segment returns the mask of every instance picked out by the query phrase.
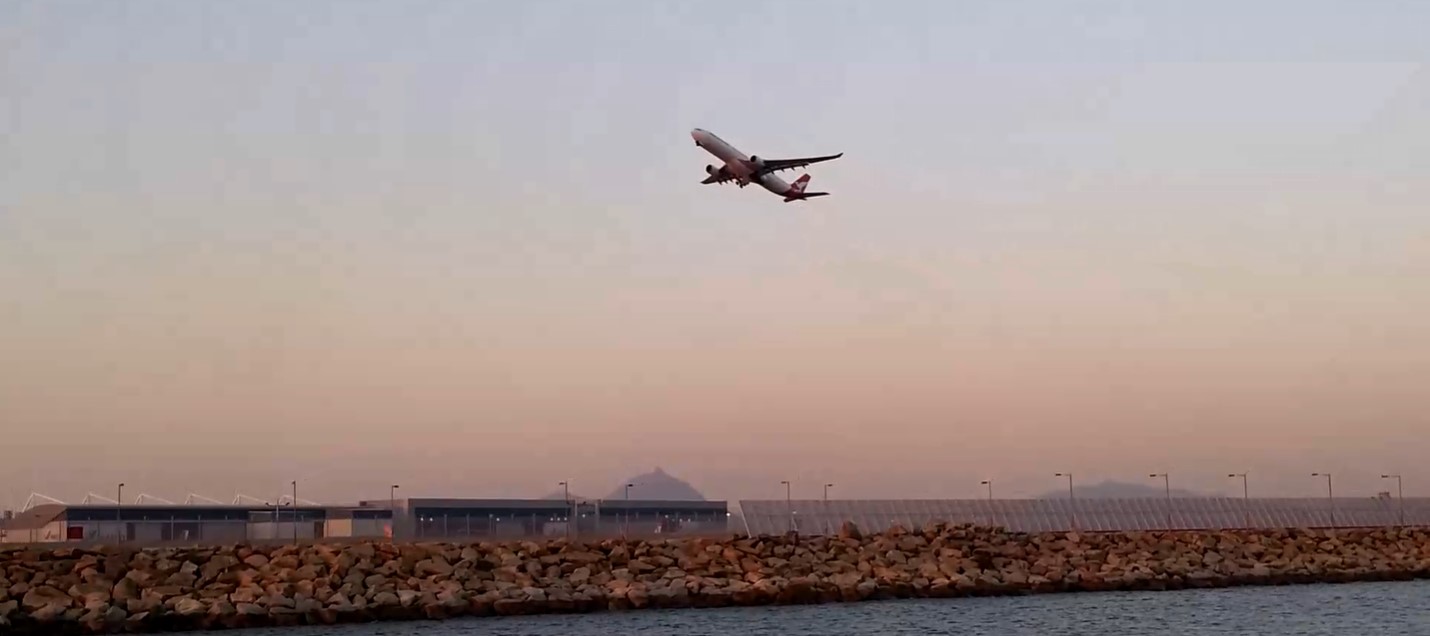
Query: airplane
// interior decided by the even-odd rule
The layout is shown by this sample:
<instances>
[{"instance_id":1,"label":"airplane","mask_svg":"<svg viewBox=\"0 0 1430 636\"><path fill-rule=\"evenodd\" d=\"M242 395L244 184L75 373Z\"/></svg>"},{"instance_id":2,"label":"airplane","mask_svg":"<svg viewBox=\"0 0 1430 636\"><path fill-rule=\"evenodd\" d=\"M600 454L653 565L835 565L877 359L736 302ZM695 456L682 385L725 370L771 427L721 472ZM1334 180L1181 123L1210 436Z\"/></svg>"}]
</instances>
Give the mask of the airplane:
<instances>
[{"instance_id":1,"label":"airplane","mask_svg":"<svg viewBox=\"0 0 1430 636\"><path fill-rule=\"evenodd\" d=\"M733 181L742 189L751 182L757 182L771 193L782 196L785 203L821 196L828 196L828 192L809 192L805 189L810 179L809 173L802 175L791 184L784 181L773 173L780 171L796 169L812 164L840 158L843 153L817 157L786 159L767 159L752 155L745 155L711 132L696 127L690 133L697 145L726 163L718 168L712 165L705 166L708 177L700 182L704 184L715 184Z\"/></svg>"}]
</instances>

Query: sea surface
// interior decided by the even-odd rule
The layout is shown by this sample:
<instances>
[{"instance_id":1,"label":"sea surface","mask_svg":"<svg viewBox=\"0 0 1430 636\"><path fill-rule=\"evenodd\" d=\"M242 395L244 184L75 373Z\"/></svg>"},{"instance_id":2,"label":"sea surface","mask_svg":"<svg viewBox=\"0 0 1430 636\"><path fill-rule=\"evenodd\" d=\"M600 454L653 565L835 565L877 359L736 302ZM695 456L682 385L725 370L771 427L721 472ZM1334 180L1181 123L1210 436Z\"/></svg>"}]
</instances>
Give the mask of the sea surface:
<instances>
[{"instance_id":1,"label":"sea surface","mask_svg":"<svg viewBox=\"0 0 1430 636\"><path fill-rule=\"evenodd\" d=\"M772 634L787 636L948 634L952 635L1165 636L1430 636L1430 581L1143 592L1081 593L1015 597L906 600L803 606L670 610L652 610L574 615L454 619L445 621L242 630L243 636L448 636L473 635L530 636L614 636L631 634L709 636Z\"/></svg>"}]
</instances>

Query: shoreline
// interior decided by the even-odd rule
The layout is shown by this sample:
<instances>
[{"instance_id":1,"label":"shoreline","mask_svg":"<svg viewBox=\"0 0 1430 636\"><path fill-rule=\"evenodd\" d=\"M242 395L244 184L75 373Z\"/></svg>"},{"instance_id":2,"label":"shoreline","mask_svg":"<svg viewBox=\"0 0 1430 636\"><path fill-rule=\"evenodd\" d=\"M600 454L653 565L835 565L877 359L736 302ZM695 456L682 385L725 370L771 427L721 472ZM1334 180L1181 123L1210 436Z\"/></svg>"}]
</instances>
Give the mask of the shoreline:
<instances>
[{"instance_id":1,"label":"shoreline","mask_svg":"<svg viewBox=\"0 0 1430 636\"><path fill-rule=\"evenodd\" d=\"M442 619L462 617L874 601L907 598L937 598L1409 580L1430 578L1430 529L1414 528L1077 533L1073 532L1019 533L969 525L936 525L917 530L894 529L866 536L848 523L837 535L607 540L588 543L556 540L464 543L357 543L141 548L114 546L0 549L0 635L129 633Z\"/></svg>"}]
</instances>

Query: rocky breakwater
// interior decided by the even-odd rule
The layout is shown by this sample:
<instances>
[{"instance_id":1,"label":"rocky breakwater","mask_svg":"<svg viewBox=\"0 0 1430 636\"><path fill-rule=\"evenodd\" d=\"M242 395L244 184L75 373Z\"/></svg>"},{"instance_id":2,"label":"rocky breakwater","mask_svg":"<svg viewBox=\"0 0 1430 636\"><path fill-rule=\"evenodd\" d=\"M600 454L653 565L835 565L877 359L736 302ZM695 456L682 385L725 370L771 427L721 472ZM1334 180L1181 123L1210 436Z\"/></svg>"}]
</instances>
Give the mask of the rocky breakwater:
<instances>
[{"instance_id":1,"label":"rocky breakwater","mask_svg":"<svg viewBox=\"0 0 1430 636\"><path fill-rule=\"evenodd\" d=\"M0 552L0 634L112 633L634 609L864 601L878 599L1113 590L1154 590L1235 585L1357 581L1430 577L1430 531L1403 529L1328 531L1077 533L1008 533L996 528L938 525L915 531L901 529L865 536L848 524L837 536L609 541L598 543L538 542L320 545L279 547L25 549Z\"/></svg>"}]
</instances>

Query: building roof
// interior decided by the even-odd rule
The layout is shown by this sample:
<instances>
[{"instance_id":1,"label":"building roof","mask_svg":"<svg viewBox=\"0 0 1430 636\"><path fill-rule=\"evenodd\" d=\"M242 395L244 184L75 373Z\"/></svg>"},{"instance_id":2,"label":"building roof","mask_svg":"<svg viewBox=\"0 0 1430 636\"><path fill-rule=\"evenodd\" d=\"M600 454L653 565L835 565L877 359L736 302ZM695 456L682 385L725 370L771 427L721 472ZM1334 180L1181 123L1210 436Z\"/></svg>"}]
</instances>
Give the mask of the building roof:
<instances>
[{"instance_id":1,"label":"building roof","mask_svg":"<svg viewBox=\"0 0 1430 636\"><path fill-rule=\"evenodd\" d=\"M72 504L63 507L66 511L112 513L121 510L127 514L136 513L168 514L178 512L183 512L192 514L246 512L271 512L276 509L286 512L292 512L296 507L287 504L279 506L269 505L192 504L157 504L137 505L125 504L121 505L109 504ZM320 512L335 508L331 506L315 505L299 505L296 510L306 512Z\"/></svg>"},{"instance_id":2,"label":"building roof","mask_svg":"<svg viewBox=\"0 0 1430 636\"><path fill-rule=\"evenodd\" d=\"M567 503L559 499L474 499L452 498L413 498L398 501L410 508L459 508L545 511L550 510L566 510ZM574 502L581 505L588 506L594 504L604 508L617 508L635 510L725 510L728 504L724 501L652 500L632 500L627 501L623 500L606 500L590 502Z\"/></svg>"},{"instance_id":3,"label":"building roof","mask_svg":"<svg viewBox=\"0 0 1430 636\"><path fill-rule=\"evenodd\" d=\"M234 521L247 520L250 514L272 514L276 507L262 505L188 504L136 505L94 504L64 504L48 503L35 506L27 510L16 512L14 518L0 521L0 529L13 532L39 529L61 518L79 522L112 520L118 518L128 521L142 520L149 518L213 519ZM305 515L334 516L351 518L351 507L326 506L297 506L296 511ZM286 504L277 509L285 516L294 513L295 507Z\"/></svg>"},{"instance_id":4,"label":"building roof","mask_svg":"<svg viewBox=\"0 0 1430 636\"><path fill-rule=\"evenodd\" d=\"M604 500L597 502L601 510L660 511L693 511L728 512L727 502L703 500L699 501L677 500Z\"/></svg>"},{"instance_id":5,"label":"building roof","mask_svg":"<svg viewBox=\"0 0 1430 636\"><path fill-rule=\"evenodd\" d=\"M7 531L24 531L40 529L55 521L65 512L66 506L55 504L41 504L24 511L16 512L14 518L0 522L0 527Z\"/></svg>"},{"instance_id":6,"label":"building roof","mask_svg":"<svg viewBox=\"0 0 1430 636\"><path fill-rule=\"evenodd\" d=\"M541 511L566 509L567 504L559 499L555 500L543 499L478 499L456 498L411 498L398 501L410 508L459 508L482 509L525 510Z\"/></svg>"}]
</instances>

